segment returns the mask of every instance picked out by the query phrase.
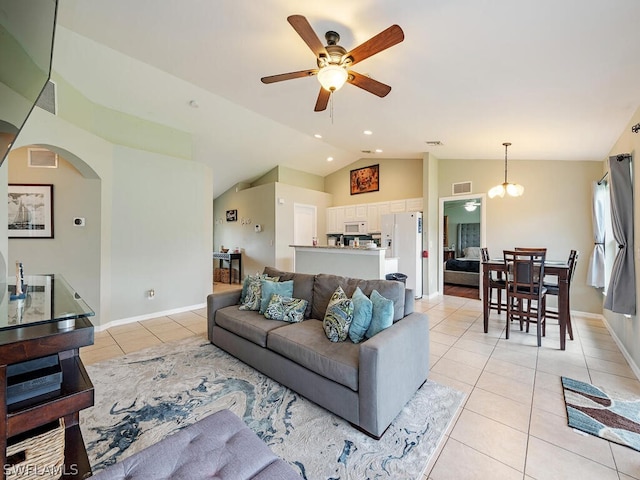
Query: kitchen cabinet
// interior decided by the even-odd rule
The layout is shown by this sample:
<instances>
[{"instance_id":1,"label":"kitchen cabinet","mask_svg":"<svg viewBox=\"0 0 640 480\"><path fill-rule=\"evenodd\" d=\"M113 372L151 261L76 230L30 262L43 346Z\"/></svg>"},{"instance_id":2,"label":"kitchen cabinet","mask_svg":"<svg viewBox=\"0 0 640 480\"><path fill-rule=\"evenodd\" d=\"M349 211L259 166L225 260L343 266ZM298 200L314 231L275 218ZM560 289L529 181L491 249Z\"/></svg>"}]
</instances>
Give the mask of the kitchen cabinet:
<instances>
[{"instance_id":1,"label":"kitchen cabinet","mask_svg":"<svg viewBox=\"0 0 640 480\"><path fill-rule=\"evenodd\" d=\"M366 221L368 224L368 233L379 233L381 230L381 216L386 214L407 212L422 211L423 207L423 198L410 198L412 199L397 200L386 202L379 202L364 204L358 204L343 206L330 207L326 209L326 234L342 234L343 230L344 222L359 221Z\"/></svg>"},{"instance_id":2,"label":"kitchen cabinet","mask_svg":"<svg viewBox=\"0 0 640 480\"><path fill-rule=\"evenodd\" d=\"M350 222L351 221L355 221L356 219L356 206L354 205L343 206L344 212L344 221Z\"/></svg>"},{"instance_id":3,"label":"kitchen cabinet","mask_svg":"<svg viewBox=\"0 0 640 480\"><path fill-rule=\"evenodd\" d=\"M329 234L335 233L339 233L337 221L337 209L340 207L330 207L326 209L326 233Z\"/></svg>"},{"instance_id":4,"label":"kitchen cabinet","mask_svg":"<svg viewBox=\"0 0 640 480\"><path fill-rule=\"evenodd\" d=\"M389 212L392 213L402 213L406 211L406 200L397 200L393 201L389 201Z\"/></svg>"},{"instance_id":5,"label":"kitchen cabinet","mask_svg":"<svg viewBox=\"0 0 640 480\"><path fill-rule=\"evenodd\" d=\"M367 204L367 215L368 229L369 233L377 233L381 232L381 216L389 213L389 202L378 202L378 203Z\"/></svg>"},{"instance_id":6,"label":"kitchen cabinet","mask_svg":"<svg viewBox=\"0 0 640 480\"><path fill-rule=\"evenodd\" d=\"M423 199L421 198L413 198L411 199L407 199L406 202L406 211L409 212L422 212L423 210Z\"/></svg>"}]
</instances>

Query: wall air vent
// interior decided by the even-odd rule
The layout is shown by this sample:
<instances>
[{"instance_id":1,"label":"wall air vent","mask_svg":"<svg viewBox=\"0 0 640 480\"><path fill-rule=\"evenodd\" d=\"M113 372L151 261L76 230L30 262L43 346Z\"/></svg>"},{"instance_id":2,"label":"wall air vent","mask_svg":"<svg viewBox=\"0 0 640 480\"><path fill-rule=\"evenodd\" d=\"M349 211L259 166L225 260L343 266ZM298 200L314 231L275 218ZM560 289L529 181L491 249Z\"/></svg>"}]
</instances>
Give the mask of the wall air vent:
<instances>
[{"instance_id":1,"label":"wall air vent","mask_svg":"<svg viewBox=\"0 0 640 480\"><path fill-rule=\"evenodd\" d=\"M464 182L453 183L452 186L452 195L459 195L468 194L472 193L472 182L470 181L466 181Z\"/></svg>"},{"instance_id":2,"label":"wall air vent","mask_svg":"<svg viewBox=\"0 0 640 480\"><path fill-rule=\"evenodd\" d=\"M56 86L52 81L48 81L35 105L45 110L54 115L56 115L57 111Z\"/></svg>"},{"instance_id":3,"label":"wall air vent","mask_svg":"<svg viewBox=\"0 0 640 480\"><path fill-rule=\"evenodd\" d=\"M46 149L36 148L28 148L28 167L45 168L58 168L58 158L57 154L51 151Z\"/></svg>"}]
</instances>

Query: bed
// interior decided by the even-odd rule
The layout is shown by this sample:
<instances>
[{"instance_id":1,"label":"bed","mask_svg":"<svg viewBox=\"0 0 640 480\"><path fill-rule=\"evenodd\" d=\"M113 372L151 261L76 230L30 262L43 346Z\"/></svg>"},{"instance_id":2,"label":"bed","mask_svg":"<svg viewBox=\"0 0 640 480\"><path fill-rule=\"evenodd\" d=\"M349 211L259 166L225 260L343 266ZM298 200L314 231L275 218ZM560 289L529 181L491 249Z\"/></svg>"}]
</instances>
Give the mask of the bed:
<instances>
[{"instance_id":1,"label":"bed","mask_svg":"<svg viewBox=\"0 0 640 480\"><path fill-rule=\"evenodd\" d=\"M452 259L447 260L444 265L444 284L450 284L479 287L480 279L480 223L462 223L457 225L457 244L456 257Z\"/></svg>"}]
</instances>

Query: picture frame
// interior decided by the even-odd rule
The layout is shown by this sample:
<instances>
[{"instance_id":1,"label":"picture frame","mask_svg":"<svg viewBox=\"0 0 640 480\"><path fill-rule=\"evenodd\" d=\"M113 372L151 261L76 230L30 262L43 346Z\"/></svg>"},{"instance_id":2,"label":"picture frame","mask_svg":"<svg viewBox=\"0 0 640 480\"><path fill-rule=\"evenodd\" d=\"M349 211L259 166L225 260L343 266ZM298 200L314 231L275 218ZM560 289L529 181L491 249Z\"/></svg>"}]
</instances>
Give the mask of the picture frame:
<instances>
[{"instance_id":1,"label":"picture frame","mask_svg":"<svg viewBox=\"0 0 640 480\"><path fill-rule=\"evenodd\" d=\"M54 238L53 205L53 184L8 184L8 238Z\"/></svg>"},{"instance_id":2,"label":"picture frame","mask_svg":"<svg viewBox=\"0 0 640 480\"><path fill-rule=\"evenodd\" d=\"M237 221L237 210L235 209L233 210L227 210L226 213L226 221L229 222L233 222Z\"/></svg>"},{"instance_id":3,"label":"picture frame","mask_svg":"<svg viewBox=\"0 0 640 480\"><path fill-rule=\"evenodd\" d=\"M352 170L350 172L350 195L379 191L379 164L369 166Z\"/></svg>"}]
</instances>

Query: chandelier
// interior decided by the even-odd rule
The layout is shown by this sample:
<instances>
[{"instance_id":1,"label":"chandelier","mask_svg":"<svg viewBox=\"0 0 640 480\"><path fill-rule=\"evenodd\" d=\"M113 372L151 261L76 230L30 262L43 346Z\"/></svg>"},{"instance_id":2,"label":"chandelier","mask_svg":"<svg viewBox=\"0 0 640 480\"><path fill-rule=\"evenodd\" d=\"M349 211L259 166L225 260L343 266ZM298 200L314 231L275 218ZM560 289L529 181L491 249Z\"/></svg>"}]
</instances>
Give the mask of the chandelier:
<instances>
[{"instance_id":1,"label":"chandelier","mask_svg":"<svg viewBox=\"0 0 640 480\"><path fill-rule=\"evenodd\" d=\"M524 191L524 187L522 185L513 183L509 183L507 179L507 150L511 143L506 142L502 144L505 146L505 153L504 182L491 188L488 193L489 198L495 198L496 196L503 197L507 194L510 196L517 197L522 195Z\"/></svg>"}]
</instances>

